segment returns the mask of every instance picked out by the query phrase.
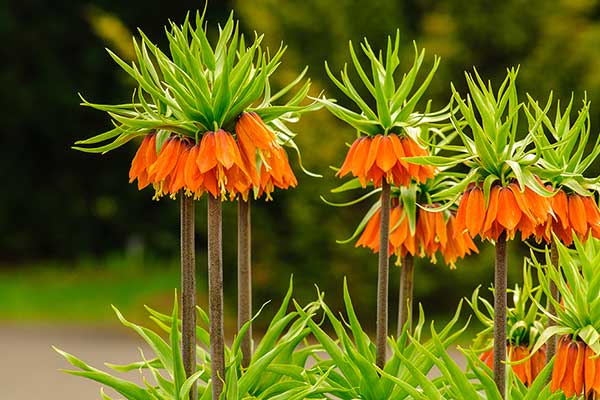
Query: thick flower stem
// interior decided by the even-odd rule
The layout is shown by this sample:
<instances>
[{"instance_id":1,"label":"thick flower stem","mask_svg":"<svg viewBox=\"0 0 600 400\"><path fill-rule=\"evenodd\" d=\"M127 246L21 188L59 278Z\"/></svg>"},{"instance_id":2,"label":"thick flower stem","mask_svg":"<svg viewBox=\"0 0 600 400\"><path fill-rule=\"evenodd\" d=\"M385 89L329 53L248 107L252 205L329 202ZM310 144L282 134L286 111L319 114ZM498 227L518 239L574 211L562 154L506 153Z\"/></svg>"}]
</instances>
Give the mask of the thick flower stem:
<instances>
[{"instance_id":1,"label":"thick flower stem","mask_svg":"<svg viewBox=\"0 0 600 400\"><path fill-rule=\"evenodd\" d=\"M252 293L251 270L251 218L250 199L246 200L238 199L238 333L244 324L252 318ZM249 365L252 355L251 341L252 339L252 328L251 324L241 341L242 360L242 364L245 368Z\"/></svg>"},{"instance_id":2,"label":"thick flower stem","mask_svg":"<svg viewBox=\"0 0 600 400\"><path fill-rule=\"evenodd\" d=\"M376 365L382 369L386 361L387 340L388 332L388 291L389 269L389 235L390 213L390 184L382 181L380 240L378 271L377 300L376 346Z\"/></svg>"},{"instance_id":3,"label":"thick flower stem","mask_svg":"<svg viewBox=\"0 0 600 400\"><path fill-rule=\"evenodd\" d=\"M400 282L399 297L398 329L398 337L400 337L404 326L408 320L409 325L408 328L409 333L412 332L412 319L409 315L412 313L413 305L413 295L414 273L414 256L408 254L402 258Z\"/></svg>"},{"instance_id":4,"label":"thick flower stem","mask_svg":"<svg viewBox=\"0 0 600 400\"><path fill-rule=\"evenodd\" d=\"M220 200L208 195L208 276L210 335L211 374L212 382L212 396L213 400L218 400L223 390L223 383L225 379L224 344L223 299L223 272L222 249L222 212Z\"/></svg>"},{"instance_id":5,"label":"thick flower stem","mask_svg":"<svg viewBox=\"0 0 600 400\"><path fill-rule=\"evenodd\" d=\"M494 362L493 364L494 380L502 398L506 398L506 352L507 336L506 332L507 316L507 269L506 250L507 246L506 239L506 234L502 233L496 242L495 248L496 252L495 267L494 296Z\"/></svg>"},{"instance_id":6,"label":"thick flower stem","mask_svg":"<svg viewBox=\"0 0 600 400\"><path fill-rule=\"evenodd\" d=\"M546 345L546 362L548 363L556 353L557 343L557 338L554 336L550 338ZM555 240L553 240L550 245L550 251L551 261L554 267L558 269L559 259L558 251ZM559 293L556 284L551 279L550 284L550 288L551 296L557 301L559 301ZM556 311L553 302L548 301L548 311L551 315L555 315ZM548 318L547 324L548 328L556 324L551 318Z\"/></svg>"},{"instance_id":7,"label":"thick flower stem","mask_svg":"<svg viewBox=\"0 0 600 400\"><path fill-rule=\"evenodd\" d=\"M180 221L181 263L181 298L180 302L181 306L182 332L182 354L184 369L187 377L189 377L196 371L196 336L195 332L196 326L196 291L195 268L195 242L194 201L192 197L186 196L181 190L180 195ZM197 388L195 383L190 391L189 399L194 400L197 398Z\"/></svg>"}]
</instances>

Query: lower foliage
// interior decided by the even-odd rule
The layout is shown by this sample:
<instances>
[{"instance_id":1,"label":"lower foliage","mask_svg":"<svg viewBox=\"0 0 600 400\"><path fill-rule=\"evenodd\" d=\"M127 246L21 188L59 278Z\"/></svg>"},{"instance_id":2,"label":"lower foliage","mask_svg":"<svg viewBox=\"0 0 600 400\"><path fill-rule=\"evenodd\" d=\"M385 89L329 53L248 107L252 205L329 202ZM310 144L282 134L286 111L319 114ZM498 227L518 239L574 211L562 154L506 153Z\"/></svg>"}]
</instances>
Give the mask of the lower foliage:
<instances>
[{"instance_id":1,"label":"lower foliage","mask_svg":"<svg viewBox=\"0 0 600 400\"><path fill-rule=\"evenodd\" d=\"M467 326L455 327L461 315L461 303L452 319L438 331L432 321L427 331L423 309L419 307L419 317L412 333L407 323L399 338L388 337L389 358L382 369L375 365L375 345L363 329L352 303L348 286L344 281L343 295L346 313L338 315L326 305L323 292L317 291L317 300L303 306L292 300L292 284L261 339L255 343L253 355L247 368L242 366L241 340L252 321L245 324L225 351L226 369L222 399L233 400L267 399L282 400L321 399L341 400L476 399L500 400L502 396L497 388L487 363L478 356L478 349L459 349L466 359L466 369L461 368L447 350L454 347ZM197 308L197 369L192 376L186 378L180 351L181 338L176 295L171 315L147 309L156 328L152 329L129 322L115 307L116 314L122 324L133 330L147 343L153 354L150 358L141 352L141 359L126 365L105 364L115 372L108 373L93 367L72 355L55 349L78 369L64 372L90 379L114 390L129 400L183 400L189 398L190 389L196 383L200 400L211 399L211 365L209 351L208 316L204 310ZM522 376L528 359L523 355L524 364L514 360L509 364L507 398L515 400L532 400L541 398L552 400L572 398L549 384L553 371L554 359L544 367L539 362L537 376L524 381ZM144 385L138 385L122 378L117 374L138 369L143 378ZM101 389L101 399L116 400L112 398ZM265 304L253 319L262 315ZM563 368L564 360L557 360Z\"/></svg>"}]
</instances>

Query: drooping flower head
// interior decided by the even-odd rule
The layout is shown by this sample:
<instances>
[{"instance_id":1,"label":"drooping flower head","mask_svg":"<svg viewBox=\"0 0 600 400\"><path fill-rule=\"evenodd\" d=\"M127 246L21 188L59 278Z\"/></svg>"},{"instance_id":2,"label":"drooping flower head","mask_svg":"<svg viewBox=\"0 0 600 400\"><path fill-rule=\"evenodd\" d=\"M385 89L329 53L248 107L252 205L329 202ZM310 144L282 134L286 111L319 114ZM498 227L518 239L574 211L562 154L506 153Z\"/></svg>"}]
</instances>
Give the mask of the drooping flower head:
<instances>
[{"instance_id":1,"label":"drooping flower head","mask_svg":"<svg viewBox=\"0 0 600 400\"><path fill-rule=\"evenodd\" d=\"M211 46L205 31L204 16L197 13L195 28L188 17L181 26L171 23L167 31L170 53L164 53L144 33L139 43L134 39L134 47L138 62L129 65L109 50L110 55L138 84L131 103L120 105L93 104L83 100L83 104L108 113L113 120L114 129L78 143L76 149L87 152L102 153L112 150L139 136L144 138L132 162L129 176L131 182L137 179L139 190L151 184L155 190L155 199L168 195L173 198L180 192L197 198L206 193L222 199L248 196L250 192L270 194L274 187L286 188L295 185L296 181L280 143L283 136L287 145L297 150L285 124L303 112L315 109L314 105L301 105L308 93L311 81L305 81L298 92L286 103L272 104L302 81L306 70L293 82L271 96L269 79L278 67L285 48L281 47L272 56L261 48L262 36L257 36L248 47L232 14L219 32L217 43ZM238 129L238 117L242 122L248 114L254 122L252 129ZM275 131L268 129L265 123L271 123ZM258 163L252 148L259 153Z\"/></svg>"},{"instance_id":2,"label":"drooping flower head","mask_svg":"<svg viewBox=\"0 0 600 400\"><path fill-rule=\"evenodd\" d=\"M554 306L555 314L546 314L556 323L543 332L532 350L542 347L546 341L555 335L560 336L553 369L551 385L552 391L562 390L567 397L585 395L586 398L597 398L600 394L600 321L600 270L598 266L600 262L600 242L592 237L583 243L574 235L574 250L570 250L558 240L556 244L559 256L559 266L554 266L547 250L545 266L532 256L532 263L537 269L540 286L550 303ZM552 294L551 283L555 284L561 296L560 303Z\"/></svg>"},{"instance_id":3,"label":"drooping flower head","mask_svg":"<svg viewBox=\"0 0 600 400\"><path fill-rule=\"evenodd\" d=\"M347 109L330 100L320 100L332 114L356 129L357 137L350 147L342 166L336 175L342 177L350 173L359 180L363 188L372 183L375 187L380 187L383 181L396 186L408 186L412 180L423 183L434 176L436 170L433 166L413 163L409 157L421 157L429 154L422 134L427 134L430 127L443 126L449 115L448 108L435 112L430 112L430 103L423 112L416 111L417 104L423 95L431 81L439 64L439 58L436 57L432 69L419 87L411 94L415 80L424 59L424 51L419 52L415 45L415 58L411 68L398 83L395 75L400 62L399 55L399 31L393 41L389 37L384 59L381 54L379 58L366 39L360 46L370 62L372 76L368 76L357 57L351 41L349 47L353 64L364 85L375 100L376 109L372 109L358 93L350 80L346 66L341 72L341 81L337 79L326 64L327 73L336 86L357 105L359 112Z\"/></svg>"},{"instance_id":4,"label":"drooping flower head","mask_svg":"<svg viewBox=\"0 0 600 400\"><path fill-rule=\"evenodd\" d=\"M543 331L546 324L546 318L538 306L543 293L541 289L533 286L533 281L530 267L526 264L523 269L523 286L516 284L514 289L508 289L512 295L513 305L507 309L507 358L511 363L511 367L516 376L527 386L531 385L546 364L546 357L545 346L532 351L535 344ZM485 327L482 331L477 334L473 347L477 352L481 351L480 359L485 362L488 367L492 369L494 357L492 348L493 342L493 306L484 298L479 296L479 287L472 294L469 303L475 315ZM479 303L484 306L480 309Z\"/></svg>"},{"instance_id":5,"label":"drooping flower head","mask_svg":"<svg viewBox=\"0 0 600 400\"><path fill-rule=\"evenodd\" d=\"M600 238L600 212L593 193L599 191L598 178L586 178L583 174L596 159L600 153L600 138L597 139L590 152L586 152L591 131L590 116L590 103L584 98L582 107L579 111L576 119L571 123L572 97L565 110L561 112L560 103L556 106L556 115L553 122L547 114L552 103L551 95L544 110L531 97L525 111L530 124L540 158L534 167L536 175L540 176L553 194L550 199L551 216L543 226L538 227L534 235L538 241L551 242L553 232L561 242L571 245L574 233L582 242L586 240L590 233L596 238Z\"/></svg>"},{"instance_id":6,"label":"drooping flower head","mask_svg":"<svg viewBox=\"0 0 600 400\"><path fill-rule=\"evenodd\" d=\"M477 247L466 232L457 229L456 218L456 213L453 207L441 206L448 202L438 195L446 191L456 183L456 174L449 175L443 172L422 184L413 183L406 187L392 187L391 196L389 254L396 254L399 263L401 258L407 255L416 256L430 259L433 263L437 262L437 253L441 255L446 264L455 269L456 260L472 252L478 253ZM357 238L356 247L367 247L377 254L380 250L380 235L381 201L376 201L359 224L352 237L342 242L348 242ZM340 186L335 192L344 191L361 185L355 178L355 184L351 186L347 184ZM374 189L368 194L358 199L360 201L371 195L379 193L380 189ZM354 204L355 201L341 205Z\"/></svg>"},{"instance_id":7,"label":"drooping flower head","mask_svg":"<svg viewBox=\"0 0 600 400\"><path fill-rule=\"evenodd\" d=\"M256 196L261 197L264 193L268 200L271 199L271 194L276 187L280 189L286 189L297 186L297 180L289 164L288 158L287 154L282 145L279 144L276 136L258 115L254 111L249 113L243 113L236 124L236 131L244 157L248 160L256 160L258 171L256 178L257 183L254 185Z\"/></svg>"}]
</instances>

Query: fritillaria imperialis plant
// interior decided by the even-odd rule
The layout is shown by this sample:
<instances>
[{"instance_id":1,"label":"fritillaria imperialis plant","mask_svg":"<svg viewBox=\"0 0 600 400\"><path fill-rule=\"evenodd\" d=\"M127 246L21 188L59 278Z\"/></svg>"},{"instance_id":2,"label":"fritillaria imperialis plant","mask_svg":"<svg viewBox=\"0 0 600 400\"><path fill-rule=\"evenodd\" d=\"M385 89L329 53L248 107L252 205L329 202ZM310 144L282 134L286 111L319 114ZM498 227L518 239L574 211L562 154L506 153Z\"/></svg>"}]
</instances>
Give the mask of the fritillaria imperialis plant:
<instances>
[{"instance_id":1,"label":"fritillaria imperialis plant","mask_svg":"<svg viewBox=\"0 0 600 400\"><path fill-rule=\"evenodd\" d=\"M554 265L548 252L546 254L546 266L533 259L533 263L537 268L540 286L554 307L555 314L547 313L548 317L554 320L555 325L549 327L542 333L533 350L541 347L552 336L560 336L558 343L551 383L552 391L562 390L567 397L584 395L586 399L597 399L600 395L600 316L600 271L597 266L600 261L600 242L590 238L584 245L575 235L574 240L575 251L570 250L557 240L556 245L560 261L559 266ZM561 296L560 302L553 297L550 285L551 281L555 284Z\"/></svg>"},{"instance_id":2,"label":"fritillaria imperialis plant","mask_svg":"<svg viewBox=\"0 0 600 400\"><path fill-rule=\"evenodd\" d=\"M574 233L581 241L585 241L590 233L596 238L600 238L600 211L592 195L598 188L597 179L586 178L583 174L600 154L599 137L589 154L585 154L591 131L589 110L591 104L585 99L575 121L571 123L572 98L563 112L558 103L556 107L556 116L552 122L547 114L552 104L552 94L544 110L530 96L528 106L525 110L530 125L538 127L532 132L540 157L538 174L555 193L549 200L553 212L545 226L539 226L535 234L537 241L549 242L553 266L558 266L558 254L552 239L553 232L562 243L571 245ZM556 343L555 338L548 341L548 354L551 358L555 353ZM551 281L552 296L558 301L560 295ZM549 303L549 312L555 314L551 303ZM553 325L553 320L549 318L548 323ZM535 123L541 118L542 124Z\"/></svg>"},{"instance_id":3,"label":"fritillaria imperialis plant","mask_svg":"<svg viewBox=\"0 0 600 400\"><path fill-rule=\"evenodd\" d=\"M166 32L171 54L166 54L141 32L141 42L133 41L138 63L129 65L110 51L111 56L138 84L131 103L118 105L84 104L108 113L113 120L114 129L78 143L76 149L89 152L104 153L120 146L137 136L144 138L131 164L130 181L138 180L138 189L153 185L156 200L166 195L174 199L178 193L181 200L183 357L187 377L194 372L194 308L195 304L194 201L207 192L208 206L208 238L209 296L213 398L219 398L225 373L223 334L222 249L221 201L238 198L247 200L250 192L269 197L275 187L286 188L297 184L282 143L296 148L285 123L310 107L299 105L308 93L309 81L285 103L276 106L272 103L285 95L302 80L304 74L277 93L271 94L269 79L278 66L285 49L281 48L272 55L260 47L262 37L256 37L248 47L232 14L219 32L217 43L212 47L206 36L203 16L196 14L195 28L188 17L181 26L171 23ZM249 208L244 215L247 227L242 265L249 271ZM247 305L240 320L249 321L249 290L244 290L242 304ZM244 345L246 357L250 356L249 334ZM243 286L249 288L249 272ZM193 387L189 396L195 397Z\"/></svg>"},{"instance_id":4,"label":"fritillaria imperialis plant","mask_svg":"<svg viewBox=\"0 0 600 400\"><path fill-rule=\"evenodd\" d=\"M420 138L421 129L448 119L447 109L431 113L428 104L424 112L417 112L416 107L432 79L439 64L439 58L435 59L434 65L420 86L413 92L416 78L424 59L424 51L419 52L415 47L415 58L411 68L398 83L395 75L400 62L399 55L400 42L398 31L394 40L388 38L385 58L382 51L377 55L366 39L361 44L361 48L369 61L372 73L368 76L363 68L351 42L349 46L352 62L364 86L375 101L375 110L360 96L349 78L346 66L341 73L341 81L337 79L326 64L327 73L335 84L359 108L359 112L352 111L326 99L320 99L321 103L335 116L356 129L357 137L350 147L344 162L337 175L342 177L349 173L358 179L364 188L368 183L381 190L380 243L377 294L377 321L376 334L377 352L376 363L380 368L384 365L386 358L386 345L388 326L389 235L390 219L390 192L392 184L398 186L407 185L413 180L421 182L433 177L436 171L432 166L415 164L405 161L405 157L429 155Z\"/></svg>"},{"instance_id":5,"label":"fritillaria imperialis plant","mask_svg":"<svg viewBox=\"0 0 600 400\"><path fill-rule=\"evenodd\" d=\"M516 284L514 289L509 289L509 293L512 293L513 307L507 308L507 355L512 371L521 382L527 387L531 386L546 364L545 346L533 353L530 352L543 331L546 318L538 308L543 291L538 287L534 287L530 268L525 265L523 272L523 286ZM480 357L491 370L493 366L493 316L494 311L492 305L485 299L479 296L479 287L473 293L469 302L476 316L485 326L484 330L478 333L474 346L475 349L483 348L484 350ZM479 302L484 306L483 311L479 307ZM532 304L530 296L535 300Z\"/></svg>"},{"instance_id":6,"label":"fritillaria imperialis plant","mask_svg":"<svg viewBox=\"0 0 600 400\"><path fill-rule=\"evenodd\" d=\"M494 378L500 391L504 396L506 385L506 299L507 283L506 242L520 231L523 239L537 226L546 222L551 211L547 197L551 195L531 171L531 166L537 159L532 136L528 131L520 132L518 123L519 111L522 105L518 100L516 86L517 70L509 70L506 78L495 94L490 84L486 85L475 70L474 75L465 74L470 94L464 100L452 85L453 99L457 105L463 120L458 119L458 113L452 116L452 121L463 143L465 153L448 158L448 166L461 161L471 168L466 177L450 192L463 195L458 206L456 221L459 230L466 230L473 238L477 236L495 242L496 250L494 312Z\"/></svg>"}]
</instances>

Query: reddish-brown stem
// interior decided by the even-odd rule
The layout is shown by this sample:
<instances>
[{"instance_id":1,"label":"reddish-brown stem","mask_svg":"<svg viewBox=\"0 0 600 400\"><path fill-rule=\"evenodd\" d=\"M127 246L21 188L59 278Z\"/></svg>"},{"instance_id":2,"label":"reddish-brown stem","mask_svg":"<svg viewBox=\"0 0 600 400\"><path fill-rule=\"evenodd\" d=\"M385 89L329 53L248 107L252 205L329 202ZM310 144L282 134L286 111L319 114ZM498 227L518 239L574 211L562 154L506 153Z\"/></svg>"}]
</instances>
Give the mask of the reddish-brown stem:
<instances>
[{"instance_id":1,"label":"reddish-brown stem","mask_svg":"<svg viewBox=\"0 0 600 400\"><path fill-rule=\"evenodd\" d=\"M494 295L494 362L493 364L494 380L502 398L506 398L506 353L507 335L506 331L507 317L507 269L506 250L507 246L506 239L506 234L502 233L496 242L495 251L496 249L495 268Z\"/></svg>"},{"instance_id":2,"label":"reddish-brown stem","mask_svg":"<svg viewBox=\"0 0 600 400\"><path fill-rule=\"evenodd\" d=\"M252 314L252 293L251 270L251 220L250 199L246 200L238 199L238 333L246 322L251 320ZM252 326L250 325L241 342L242 360L242 364L245 368L249 365L252 355L252 349L251 345L252 335Z\"/></svg>"},{"instance_id":3,"label":"reddish-brown stem","mask_svg":"<svg viewBox=\"0 0 600 400\"><path fill-rule=\"evenodd\" d=\"M413 308L413 297L414 275L414 256L408 254L402 258L401 273L400 278L399 301L398 326L398 337L400 337L404 326L408 321L409 324L408 329L409 333L412 332L412 320L411 316Z\"/></svg>"},{"instance_id":4,"label":"reddish-brown stem","mask_svg":"<svg viewBox=\"0 0 600 400\"><path fill-rule=\"evenodd\" d=\"M551 337L546 345L546 358L548 364L556 352L557 346L557 340L556 336ZM551 264L556 268L560 267L559 266L559 258L558 251L555 240L553 240L550 245ZM559 293L556 284L551 279L550 284L550 290L552 298L559 302ZM553 302L549 300L548 303L548 311L551 315L555 315L556 311ZM548 318L547 324L548 328L556 324L551 318Z\"/></svg>"},{"instance_id":5,"label":"reddish-brown stem","mask_svg":"<svg viewBox=\"0 0 600 400\"><path fill-rule=\"evenodd\" d=\"M385 365L387 349L388 323L388 291L389 269L389 236L390 202L390 184L384 180L382 184L381 203L380 247L379 250L378 275L377 296L377 312L376 335L376 365L381 368Z\"/></svg>"},{"instance_id":6,"label":"reddish-brown stem","mask_svg":"<svg viewBox=\"0 0 600 400\"><path fill-rule=\"evenodd\" d=\"M209 330L210 340L211 371L212 385L212 396L213 400L218 400L223 390L223 386L225 378L224 343L223 300L223 272L222 249L222 209L220 200L208 195L208 278L209 312L210 326Z\"/></svg>"},{"instance_id":7,"label":"reddish-brown stem","mask_svg":"<svg viewBox=\"0 0 600 400\"><path fill-rule=\"evenodd\" d=\"M180 302L181 306L182 332L181 343L184 369L187 377L190 377L196 370L196 297L195 262L195 242L194 201L192 197L186 196L182 190L180 193L180 242L181 246L180 250L181 260L181 298ZM188 397L192 400L197 399L197 388L194 383Z\"/></svg>"}]
</instances>

